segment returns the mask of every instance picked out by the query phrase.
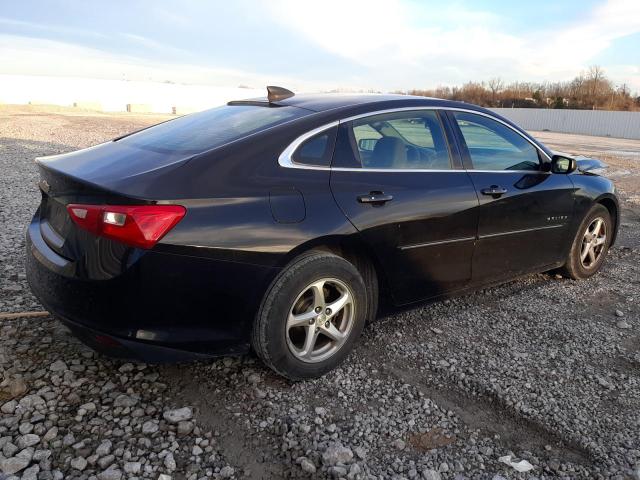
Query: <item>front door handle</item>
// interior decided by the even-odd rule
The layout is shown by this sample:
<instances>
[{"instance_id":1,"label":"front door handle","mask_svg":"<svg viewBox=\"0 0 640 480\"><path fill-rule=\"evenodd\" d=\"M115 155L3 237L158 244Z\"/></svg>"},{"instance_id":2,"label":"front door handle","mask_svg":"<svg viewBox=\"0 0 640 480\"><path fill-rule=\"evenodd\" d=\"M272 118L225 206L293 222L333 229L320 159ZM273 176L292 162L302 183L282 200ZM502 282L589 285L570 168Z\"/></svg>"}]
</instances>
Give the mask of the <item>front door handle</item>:
<instances>
[{"instance_id":1,"label":"front door handle","mask_svg":"<svg viewBox=\"0 0 640 480\"><path fill-rule=\"evenodd\" d=\"M375 205L382 205L389 201L393 200L393 196L388 194L384 194L384 192L377 191L373 191L368 194L358 196L357 199L359 203L369 203Z\"/></svg>"},{"instance_id":2,"label":"front door handle","mask_svg":"<svg viewBox=\"0 0 640 480\"><path fill-rule=\"evenodd\" d=\"M492 185L491 187L482 189L481 192L484 195L489 195L493 197L494 198L498 198L504 194L507 193L507 189L503 187L496 185Z\"/></svg>"}]
</instances>

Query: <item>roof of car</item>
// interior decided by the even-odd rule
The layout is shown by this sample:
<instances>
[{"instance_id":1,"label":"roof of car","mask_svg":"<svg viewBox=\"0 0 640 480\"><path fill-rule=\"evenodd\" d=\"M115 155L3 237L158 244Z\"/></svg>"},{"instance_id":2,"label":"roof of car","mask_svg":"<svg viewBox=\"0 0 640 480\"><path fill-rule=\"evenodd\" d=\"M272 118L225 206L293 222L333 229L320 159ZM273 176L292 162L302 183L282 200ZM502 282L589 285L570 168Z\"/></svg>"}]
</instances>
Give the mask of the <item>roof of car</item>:
<instances>
[{"instance_id":1,"label":"roof of car","mask_svg":"<svg viewBox=\"0 0 640 480\"><path fill-rule=\"evenodd\" d=\"M295 106L315 111L322 111L342 107L390 101L429 100L425 97L420 97L396 94L366 94L328 93L326 94L307 94L297 95L278 102L279 104Z\"/></svg>"},{"instance_id":2,"label":"roof of car","mask_svg":"<svg viewBox=\"0 0 640 480\"><path fill-rule=\"evenodd\" d=\"M399 103L405 103L413 105L419 104L427 106L430 105L459 104L459 102L450 101L428 97L397 94L364 94L342 93L326 93L324 94L297 94L288 98L271 103L273 104L285 106L293 106L319 112L345 107L370 104ZM263 97L245 101L253 103L268 103L267 97Z\"/></svg>"}]
</instances>

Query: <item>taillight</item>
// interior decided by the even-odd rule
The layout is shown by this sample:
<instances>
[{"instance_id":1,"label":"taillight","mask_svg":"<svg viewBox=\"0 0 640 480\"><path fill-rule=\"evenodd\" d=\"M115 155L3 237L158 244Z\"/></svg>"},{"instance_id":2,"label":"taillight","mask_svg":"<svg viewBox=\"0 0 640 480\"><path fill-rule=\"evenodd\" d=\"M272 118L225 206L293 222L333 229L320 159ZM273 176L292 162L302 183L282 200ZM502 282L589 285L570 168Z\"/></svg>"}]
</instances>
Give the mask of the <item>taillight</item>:
<instances>
[{"instance_id":1,"label":"taillight","mask_svg":"<svg viewBox=\"0 0 640 480\"><path fill-rule=\"evenodd\" d=\"M112 239L133 246L149 250L184 217L186 210L183 206L175 205L134 205L128 206L73 204L69 204L66 208L74 222L80 227L96 235Z\"/></svg>"}]
</instances>

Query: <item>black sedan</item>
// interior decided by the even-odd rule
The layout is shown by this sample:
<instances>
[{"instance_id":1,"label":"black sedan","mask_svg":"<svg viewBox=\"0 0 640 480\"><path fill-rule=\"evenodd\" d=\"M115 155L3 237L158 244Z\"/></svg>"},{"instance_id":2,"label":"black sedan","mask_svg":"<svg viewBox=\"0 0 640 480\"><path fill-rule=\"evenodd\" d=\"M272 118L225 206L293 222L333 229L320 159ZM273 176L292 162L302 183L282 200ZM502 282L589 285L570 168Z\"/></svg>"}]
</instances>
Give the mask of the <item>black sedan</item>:
<instances>
[{"instance_id":1,"label":"black sedan","mask_svg":"<svg viewBox=\"0 0 640 480\"><path fill-rule=\"evenodd\" d=\"M109 355L155 362L244 353L252 348L267 365L292 380L319 376L338 365L353 347L367 321L376 318L379 296L399 306L446 297L530 273L558 269L571 279L587 278L599 270L621 222L613 182L588 170L592 163L554 153L511 122L490 111L464 103L408 96L354 95L296 96L284 89L270 86L268 98L233 102L218 108L186 116L77 152L38 159L42 200L27 233L27 274L32 289L42 303L88 345Z\"/></svg>"}]
</instances>

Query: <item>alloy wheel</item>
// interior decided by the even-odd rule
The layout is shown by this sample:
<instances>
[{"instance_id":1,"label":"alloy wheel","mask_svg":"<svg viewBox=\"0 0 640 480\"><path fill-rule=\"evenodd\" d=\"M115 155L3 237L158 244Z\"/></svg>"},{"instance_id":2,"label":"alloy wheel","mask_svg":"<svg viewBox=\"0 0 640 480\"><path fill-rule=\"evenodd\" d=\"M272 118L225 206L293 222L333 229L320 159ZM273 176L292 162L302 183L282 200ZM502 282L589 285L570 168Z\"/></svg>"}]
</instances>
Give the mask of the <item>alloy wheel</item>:
<instances>
[{"instance_id":1,"label":"alloy wheel","mask_svg":"<svg viewBox=\"0 0 640 480\"><path fill-rule=\"evenodd\" d=\"M350 334L354 323L355 305L354 297L348 286L343 282L335 278L323 278L312 283L302 290L290 308L286 326L286 338L289 349L296 358L304 362L311 363L321 362L332 356L343 346Z\"/></svg>"},{"instance_id":2,"label":"alloy wheel","mask_svg":"<svg viewBox=\"0 0 640 480\"><path fill-rule=\"evenodd\" d=\"M589 269L594 267L604 252L607 236L606 223L602 217L596 217L589 225L585 231L582 241L580 253L580 260L583 267Z\"/></svg>"}]
</instances>

